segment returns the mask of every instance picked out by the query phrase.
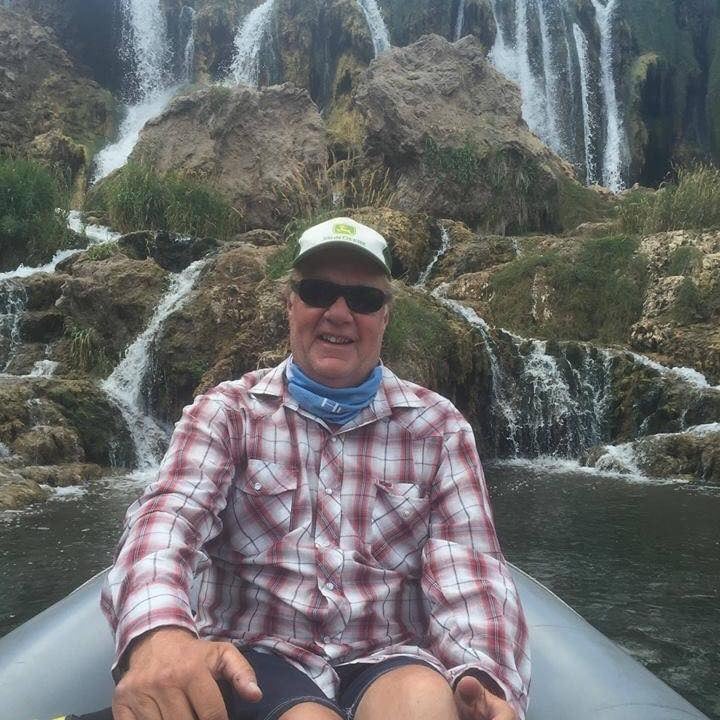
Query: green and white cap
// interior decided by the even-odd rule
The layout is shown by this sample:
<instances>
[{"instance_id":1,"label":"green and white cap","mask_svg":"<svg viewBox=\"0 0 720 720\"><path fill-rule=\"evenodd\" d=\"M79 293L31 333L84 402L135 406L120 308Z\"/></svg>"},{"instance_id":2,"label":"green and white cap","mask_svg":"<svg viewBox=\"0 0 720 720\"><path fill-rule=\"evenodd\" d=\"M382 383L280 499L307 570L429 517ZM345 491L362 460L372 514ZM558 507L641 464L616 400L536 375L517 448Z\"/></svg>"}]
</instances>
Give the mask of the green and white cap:
<instances>
[{"instance_id":1,"label":"green and white cap","mask_svg":"<svg viewBox=\"0 0 720 720\"><path fill-rule=\"evenodd\" d=\"M372 260L389 276L391 261L387 243L383 236L375 230L350 218L344 217L337 217L311 227L302 234L299 240L299 247L293 262L293 267L309 258L318 255L324 251L334 247L352 249Z\"/></svg>"}]
</instances>

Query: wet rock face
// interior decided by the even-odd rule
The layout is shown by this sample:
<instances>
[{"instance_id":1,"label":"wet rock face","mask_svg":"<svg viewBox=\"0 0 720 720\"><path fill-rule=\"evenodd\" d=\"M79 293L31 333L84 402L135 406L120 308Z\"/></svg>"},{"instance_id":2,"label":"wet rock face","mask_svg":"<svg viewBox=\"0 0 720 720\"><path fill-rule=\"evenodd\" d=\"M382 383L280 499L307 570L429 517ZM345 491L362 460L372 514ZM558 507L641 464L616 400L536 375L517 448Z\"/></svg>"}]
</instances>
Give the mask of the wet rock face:
<instances>
[{"instance_id":1,"label":"wet rock face","mask_svg":"<svg viewBox=\"0 0 720 720\"><path fill-rule=\"evenodd\" d=\"M80 72L65 51L58 46L56 36L29 18L0 7L0 142L0 147L18 147L30 142L38 135L56 130L75 141L90 146L110 136L114 123L112 113L114 102L110 94Z\"/></svg>"},{"instance_id":2,"label":"wet rock face","mask_svg":"<svg viewBox=\"0 0 720 720\"><path fill-rule=\"evenodd\" d=\"M642 316L632 328L630 342L637 351L654 353L661 360L698 369L706 375L710 384L720 383L720 232L699 233L687 231L675 231L646 237L641 242L639 252L646 258L650 276L644 300Z\"/></svg>"},{"instance_id":3,"label":"wet rock face","mask_svg":"<svg viewBox=\"0 0 720 720\"><path fill-rule=\"evenodd\" d=\"M194 395L225 380L236 378L252 369L269 365L285 356L287 328L283 304L277 284L265 278L265 262L275 248L256 247L241 242L227 245L211 260L186 303L166 321L153 353L153 381L148 400L154 413L164 421L174 422L179 416L183 406L191 402Z\"/></svg>"},{"instance_id":4,"label":"wet rock face","mask_svg":"<svg viewBox=\"0 0 720 720\"><path fill-rule=\"evenodd\" d=\"M12 0L13 10L31 17L39 24L51 29L55 32L58 42L68 53L79 66L83 68L83 73L91 77L103 86L115 91L120 88L122 79L122 69L117 50L119 39L119 10L117 0Z\"/></svg>"},{"instance_id":5,"label":"wet rock face","mask_svg":"<svg viewBox=\"0 0 720 720\"><path fill-rule=\"evenodd\" d=\"M193 262L198 260L217 247L218 243L212 239L207 239L178 236L164 231L139 231L122 236L117 243L129 257L139 260L152 259L163 269L173 273L181 272Z\"/></svg>"},{"instance_id":6,"label":"wet rock face","mask_svg":"<svg viewBox=\"0 0 720 720\"><path fill-rule=\"evenodd\" d=\"M364 149L367 157L390 169L397 186L395 205L406 212L425 212L433 216L458 218L474 226L486 227L504 232L559 227L559 177L565 177L561 162L532 135L521 118L519 89L496 72L485 58L481 44L471 36L453 44L438 36L427 36L405 48L396 48L374 60L354 96L355 105L365 120L366 131Z\"/></svg>"},{"instance_id":7,"label":"wet rock face","mask_svg":"<svg viewBox=\"0 0 720 720\"><path fill-rule=\"evenodd\" d=\"M31 479L27 479L15 472L0 468L0 510L10 510L22 508L34 502L44 500L48 494L37 482Z\"/></svg>"},{"instance_id":8,"label":"wet rock face","mask_svg":"<svg viewBox=\"0 0 720 720\"><path fill-rule=\"evenodd\" d=\"M56 307L64 314L66 327L93 334L97 339L98 347L112 364L141 331L157 305L163 292L167 274L160 266L151 260L133 260L120 253L106 259L96 261L81 255L65 268L66 274L61 296L56 302ZM72 337L68 337L64 342L65 347L57 350L59 356L71 351Z\"/></svg>"},{"instance_id":9,"label":"wet rock face","mask_svg":"<svg viewBox=\"0 0 720 720\"><path fill-rule=\"evenodd\" d=\"M72 464L85 461L106 466L115 464L129 466L133 458L130 439L119 413L96 384L88 380L64 378L4 378L0 384L0 444L9 451L9 457L0 458L0 466L9 464L16 468L29 465L51 466Z\"/></svg>"},{"instance_id":10,"label":"wet rock face","mask_svg":"<svg viewBox=\"0 0 720 720\"><path fill-rule=\"evenodd\" d=\"M289 197L305 194L311 196L315 190L313 179L325 166L327 155L324 126L317 109L306 91L283 85L258 91L248 88L209 88L175 100L161 116L147 124L130 159L151 163L158 171L179 170L199 175L214 183L242 215L247 228L281 229L294 213L295 206Z\"/></svg>"}]
</instances>

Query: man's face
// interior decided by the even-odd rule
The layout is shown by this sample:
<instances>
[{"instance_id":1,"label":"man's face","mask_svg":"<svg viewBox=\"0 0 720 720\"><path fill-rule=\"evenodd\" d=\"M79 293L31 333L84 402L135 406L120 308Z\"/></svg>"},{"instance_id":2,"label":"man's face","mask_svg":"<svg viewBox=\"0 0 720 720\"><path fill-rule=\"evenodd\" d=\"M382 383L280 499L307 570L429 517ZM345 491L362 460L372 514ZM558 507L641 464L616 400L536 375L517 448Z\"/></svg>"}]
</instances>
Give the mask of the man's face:
<instances>
[{"instance_id":1,"label":"man's face","mask_svg":"<svg viewBox=\"0 0 720 720\"><path fill-rule=\"evenodd\" d=\"M288 311L291 349L295 363L313 380L331 387L351 387L364 381L378 363L383 336L389 317L389 308L385 305L375 313L367 314L352 312L348 307L344 298L340 297L328 308L316 308L305 304L295 292L291 292L288 302ZM386 290L387 284L381 271L360 255L333 251L303 268L303 277L326 280L343 285L367 285Z\"/></svg>"}]
</instances>

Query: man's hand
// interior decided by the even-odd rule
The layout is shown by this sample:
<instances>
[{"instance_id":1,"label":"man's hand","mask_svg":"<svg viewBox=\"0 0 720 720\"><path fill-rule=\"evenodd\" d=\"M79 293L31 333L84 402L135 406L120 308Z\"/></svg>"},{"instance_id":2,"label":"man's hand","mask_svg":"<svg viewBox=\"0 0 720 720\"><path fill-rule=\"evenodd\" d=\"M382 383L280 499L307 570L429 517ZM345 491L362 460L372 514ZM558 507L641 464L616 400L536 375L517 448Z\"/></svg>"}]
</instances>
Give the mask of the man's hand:
<instances>
[{"instance_id":1,"label":"man's hand","mask_svg":"<svg viewBox=\"0 0 720 720\"><path fill-rule=\"evenodd\" d=\"M508 703L485 689L477 678L470 676L460 678L455 690L455 702L460 720L517 720L517 715Z\"/></svg>"},{"instance_id":2,"label":"man's hand","mask_svg":"<svg viewBox=\"0 0 720 720\"><path fill-rule=\"evenodd\" d=\"M112 707L114 720L227 720L225 705L216 680L226 679L241 697L252 702L258 701L262 695L251 666L238 650L231 643L200 640L188 631L177 627L163 627L140 636L131 651L128 670L118 684L114 694Z\"/></svg>"}]
</instances>

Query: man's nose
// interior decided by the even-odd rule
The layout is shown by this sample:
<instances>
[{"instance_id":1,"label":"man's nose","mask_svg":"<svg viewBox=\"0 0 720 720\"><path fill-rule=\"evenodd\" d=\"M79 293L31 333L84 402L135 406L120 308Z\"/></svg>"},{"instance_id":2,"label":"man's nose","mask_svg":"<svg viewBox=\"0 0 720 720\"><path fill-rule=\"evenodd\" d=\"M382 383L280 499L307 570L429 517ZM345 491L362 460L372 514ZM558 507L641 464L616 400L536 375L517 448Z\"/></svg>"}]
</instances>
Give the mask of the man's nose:
<instances>
[{"instance_id":1,"label":"man's nose","mask_svg":"<svg viewBox=\"0 0 720 720\"><path fill-rule=\"evenodd\" d=\"M344 297L338 296L334 303L326 309L326 317L332 321L337 322L342 322L352 320L353 316L351 310L350 310Z\"/></svg>"}]
</instances>

